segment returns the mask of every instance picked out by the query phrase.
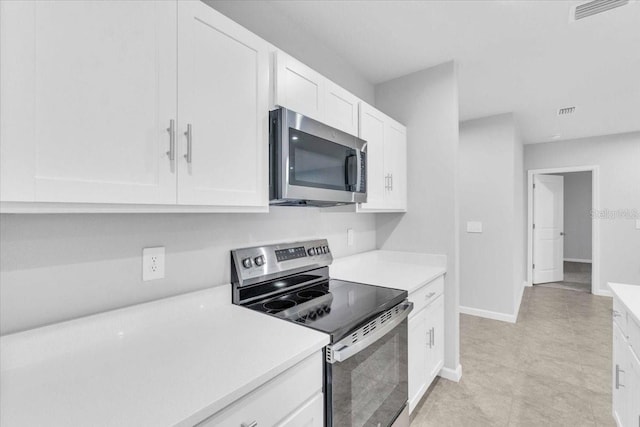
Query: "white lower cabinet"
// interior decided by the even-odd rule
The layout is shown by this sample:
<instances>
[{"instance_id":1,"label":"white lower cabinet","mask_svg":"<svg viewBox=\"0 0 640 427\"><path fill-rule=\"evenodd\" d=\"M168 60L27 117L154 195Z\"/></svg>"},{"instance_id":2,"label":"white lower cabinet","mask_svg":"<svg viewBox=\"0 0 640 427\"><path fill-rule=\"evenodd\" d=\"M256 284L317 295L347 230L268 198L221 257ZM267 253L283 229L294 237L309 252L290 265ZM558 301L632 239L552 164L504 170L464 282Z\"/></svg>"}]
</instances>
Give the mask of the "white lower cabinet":
<instances>
[{"instance_id":1,"label":"white lower cabinet","mask_svg":"<svg viewBox=\"0 0 640 427\"><path fill-rule=\"evenodd\" d=\"M443 292L444 278L442 276L413 292L409 296L409 300L414 303L414 309L409 318L408 327L408 374L409 412L413 411L443 366L444 360L444 299Z\"/></svg>"},{"instance_id":2,"label":"white lower cabinet","mask_svg":"<svg viewBox=\"0 0 640 427\"><path fill-rule=\"evenodd\" d=\"M266 383L212 416L197 424L200 427L260 427L264 426L297 427L322 427L324 423L323 372L323 352L318 352Z\"/></svg>"},{"instance_id":3,"label":"white lower cabinet","mask_svg":"<svg viewBox=\"0 0 640 427\"><path fill-rule=\"evenodd\" d=\"M612 389L612 403L613 417L619 427L640 427L640 353L636 350L640 348L640 343L636 337L640 337L640 327L630 315L622 304L614 297L613 346Z\"/></svg>"}]
</instances>

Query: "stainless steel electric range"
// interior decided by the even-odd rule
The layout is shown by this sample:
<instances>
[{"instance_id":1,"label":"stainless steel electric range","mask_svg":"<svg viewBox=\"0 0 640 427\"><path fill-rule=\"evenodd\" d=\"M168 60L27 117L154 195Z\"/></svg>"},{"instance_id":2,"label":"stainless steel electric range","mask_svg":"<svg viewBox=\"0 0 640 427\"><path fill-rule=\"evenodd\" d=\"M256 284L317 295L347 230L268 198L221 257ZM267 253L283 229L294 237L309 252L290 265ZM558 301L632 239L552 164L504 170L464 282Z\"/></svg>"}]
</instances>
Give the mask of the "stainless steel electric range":
<instances>
[{"instance_id":1,"label":"stainless steel electric range","mask_svg":"<svg viewBox=\"0 0 640 427\"><path fill-rule=\"evenodd\" d=\"M332 261L332 255L326 240L308 241L238 249L231 251L233 303L329 334L331 344L325 348L324 385L325 407L325 422L327 426L354 426L395 427L409 425L407 377L407 318L413 303L407 302L407 291L338 280L330 279L328 268Z\"/></svg>"}]
</instances>

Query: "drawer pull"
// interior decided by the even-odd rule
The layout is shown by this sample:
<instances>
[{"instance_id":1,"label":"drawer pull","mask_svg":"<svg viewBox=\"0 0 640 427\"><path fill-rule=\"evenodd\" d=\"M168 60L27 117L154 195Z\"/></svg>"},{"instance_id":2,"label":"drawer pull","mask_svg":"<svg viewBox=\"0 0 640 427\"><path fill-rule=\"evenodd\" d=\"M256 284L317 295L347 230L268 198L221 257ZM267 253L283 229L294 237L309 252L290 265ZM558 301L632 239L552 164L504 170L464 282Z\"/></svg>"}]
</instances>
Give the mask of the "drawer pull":
<instances>
[{"instance_id":1,"label":"drawer pull","mask_svg":"<svg viewBox=\"0 0 640 427\"><path fill-rule=\"evenodd\" d=\"M255 421L253 421L249 423L241 423L241 427L257 427L258 425L257 421L253 420Z\"/></svg>"},{"instance_id":2,"label":"drawer pull","mask_svg":"<svg viewBox=\"0 0 640 427\"><path fill-rule=\"evenodd\" d=\"M619 365L617 364L616 363L615 382L615 388L618 389L621 387L624 387L624 385L620 383L620 373L625 373L625 371L620 369Z\"/></svg>"},{"instance_id":3,"label":"drawer pull","mask_svg":"<svg viewBox=\"0 0 640 427\"><path fill-rule=\"evenodd\" d=\"M427 300L433 297L436 293L437 292L431 292L427 294L425 298Z\"/></svg>"},{"instance_id":4,"label":"drawer pull","mask_svg":"<svg viewBox=\"0 0 640 427\"><path fill-rule=\"evenodd\" d=\"M616 310L612 310L612 314L613 318L620 317L622 317L622 314Z\"/></svg>"}]
</instances>

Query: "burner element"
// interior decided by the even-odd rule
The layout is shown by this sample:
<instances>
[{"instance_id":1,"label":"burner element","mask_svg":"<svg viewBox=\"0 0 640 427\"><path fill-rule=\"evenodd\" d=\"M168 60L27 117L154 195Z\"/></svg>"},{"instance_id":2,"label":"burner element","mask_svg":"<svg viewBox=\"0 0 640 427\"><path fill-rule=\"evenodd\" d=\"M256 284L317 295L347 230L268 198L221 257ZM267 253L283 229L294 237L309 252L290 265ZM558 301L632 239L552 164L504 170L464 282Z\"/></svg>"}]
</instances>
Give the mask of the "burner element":
<instances>
[{"instance_id":1,"label":"burner element","mask_svg":"<svg viewBox=\"0 0 640 427\"><path fill-rule=\"evenodd\" d=\"M298 292L297 295L301 298L308 299L320 297L320 296L325 295L325 292L318 290L303 290L305 291Z\"/></svg>"},{"instance_id":2,"label":"burner element","mask_svg":"<svg viewBox=\"0 0 640 427\"><path fill-rule=\"evenodd\" d=\"M283 310L294 306L297 304L293 301L284 299L280 299L278 300L274 300L263 304L263 307L268 310Z\"/></svg>"}]
</instances>

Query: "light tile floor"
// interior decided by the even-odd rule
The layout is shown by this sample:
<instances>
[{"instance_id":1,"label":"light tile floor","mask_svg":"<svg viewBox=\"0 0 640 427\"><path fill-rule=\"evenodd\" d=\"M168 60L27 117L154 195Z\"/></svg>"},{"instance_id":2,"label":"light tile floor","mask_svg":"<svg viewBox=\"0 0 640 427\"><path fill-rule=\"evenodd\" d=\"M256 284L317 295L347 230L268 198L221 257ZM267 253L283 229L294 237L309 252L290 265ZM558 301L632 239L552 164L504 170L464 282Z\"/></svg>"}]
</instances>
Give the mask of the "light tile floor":
<instances>
[{"instance_id":1,"label":"light tile floor","mask_svg":"<svg viewBox=\"0 0 640 427\"><path fill-rule=\"evenodd\" d=\"M511 324L461 314L461 360L464 375L459 383L439 379L414 413L410 426L615 426L611 413L611 299L568 290L541 287L525 288L517 324Z\"/></svg>"}]
</instances>

